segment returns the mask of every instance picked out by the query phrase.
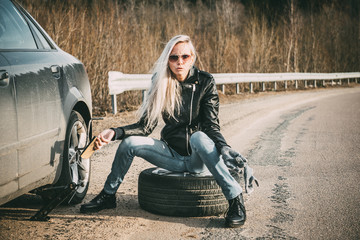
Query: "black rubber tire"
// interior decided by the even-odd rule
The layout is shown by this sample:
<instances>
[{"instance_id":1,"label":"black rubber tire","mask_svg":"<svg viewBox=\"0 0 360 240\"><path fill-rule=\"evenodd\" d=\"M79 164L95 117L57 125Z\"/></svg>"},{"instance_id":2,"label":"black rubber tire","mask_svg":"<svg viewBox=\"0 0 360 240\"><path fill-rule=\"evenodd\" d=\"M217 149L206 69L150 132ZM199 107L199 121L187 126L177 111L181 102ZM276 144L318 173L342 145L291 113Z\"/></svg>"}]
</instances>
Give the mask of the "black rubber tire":
<instances>
[{"instance_id":1,"label":"black rubber tire","mask_svg":"<svg viewBox=\"0 0 360 240\"><path fill-rule=\"evenodd\" d=\"M54 186L65 186L73 182L77 184L82 183L82 185L78 187L74 195L67 198L62 204L76 204L82 202L87 193L90 181L90 173L91 163L90 159L82 159L80 156L80 150L77 150L78 147L82 148L86 146L79 146L80 142L80 134L86 134L86 138L85 142L82 142L81 145L85 145L88 143L89 139L86 123L80 114L76 111L72 111L69 120L67 127L65 140L64 145L63 161L60 178ZM59 193L56 191L50 191L50 192L41 194L43 198L46 202L50 200ZM71 134L73 130L75 133Z\"/></svg>"},{"instance_id":2,"label":"black rubber tire","mask_svg":"<svg viewBox=\"0 0 360 240\"><path fill-rule=\"evenodd\" d=\"M187 217L212 216L224 213L228 207L228 202L222 193L221 189L212 176L197 176L185 175L187 176L159 175L152 172L157 168L151 168L143 171L139 174L138 189L138 200L141 208L152 213L170 216ZM232 174L238 182L240 179L239 174Z\"/></svg>"}]
</instances>

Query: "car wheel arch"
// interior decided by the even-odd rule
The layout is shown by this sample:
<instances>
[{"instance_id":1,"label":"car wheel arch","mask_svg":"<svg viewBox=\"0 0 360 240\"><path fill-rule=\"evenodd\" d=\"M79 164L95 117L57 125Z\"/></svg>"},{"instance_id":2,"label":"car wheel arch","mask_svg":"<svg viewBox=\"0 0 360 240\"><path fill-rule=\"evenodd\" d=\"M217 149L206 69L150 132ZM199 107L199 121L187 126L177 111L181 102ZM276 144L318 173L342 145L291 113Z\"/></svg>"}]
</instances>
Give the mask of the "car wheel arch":
<instances>
[{"instance_id":1,"label":"car wheel arch","mask_svg":"<svg viewBox=\"0 0 360 240\"><path fill-rule=\"evenodd\" d=\"M64 115L65 120L67 125L69 121L70 117L72 111L76 111L80 113L85 121L88 127L92 116L92 110L91 112L92 103L87 103L85 99L81 93L76 87L72 87L69 91L68 95L65 98L63 103Z\"/></svg>"},{"instance_id":2,"label":"car wheel arch","mask_svg":"<svg viewBox=\"0 0 360 240\"><path fill-rule=\"evenodd\" d=\"M89 136L91 139L92 135L92 125L90 121L91 119L91 112L88 107L84 101L80 101L76 103L72 111L75 111L79 113L83 118L89 130Z\"/></svg>"}]
</instances>

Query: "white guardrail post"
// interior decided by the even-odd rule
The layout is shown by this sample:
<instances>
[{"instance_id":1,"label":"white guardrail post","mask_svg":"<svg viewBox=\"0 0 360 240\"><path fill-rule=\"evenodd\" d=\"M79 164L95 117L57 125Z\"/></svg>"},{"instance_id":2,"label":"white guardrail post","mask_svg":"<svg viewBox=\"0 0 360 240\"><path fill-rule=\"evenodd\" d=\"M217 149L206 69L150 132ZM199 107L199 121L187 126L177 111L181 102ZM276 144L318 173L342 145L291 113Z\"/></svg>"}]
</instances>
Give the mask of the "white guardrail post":
<instances>
[{"instance_id":1,"label":"white guardrail post","mask_svg":"<svg viewBox=\"0 0 360 240\"><path fill-rule=\"evenodd\" d=\"M214 77L217 85L221 85L222 92L225 93L225 84L236 84L236 93L240 94L240 83L249 83L249 92L253 93L253 83L262 83L262 91L266 91L265 83L270 82L274 82L274 90L277 91L277 82L284 82L285 90L288 86L287 81L295 81L295 88L298 89L298 81L304 81L304 87L307 88L307 80L314 81L314 87L316 87L316 81L319 80L323 81L324 86L326 80L331 81L331 85L334 85L334 80L339 80L338 84L341 85L343 79L347 79L348 84L350 84L350 79L356 79L353 81L357 84L360 77L360 72L349 72L347 73L220 73L212 74ZM125 92L123 91L138 90L143 90L143 100L146 95L145 91L150 87L151 79L151 74L125 74L121 72L114 71L110 71L108 80L109 92L111 96L113 114L117 113L117 108L116 95Z\"/></svg>"}]
</instances>

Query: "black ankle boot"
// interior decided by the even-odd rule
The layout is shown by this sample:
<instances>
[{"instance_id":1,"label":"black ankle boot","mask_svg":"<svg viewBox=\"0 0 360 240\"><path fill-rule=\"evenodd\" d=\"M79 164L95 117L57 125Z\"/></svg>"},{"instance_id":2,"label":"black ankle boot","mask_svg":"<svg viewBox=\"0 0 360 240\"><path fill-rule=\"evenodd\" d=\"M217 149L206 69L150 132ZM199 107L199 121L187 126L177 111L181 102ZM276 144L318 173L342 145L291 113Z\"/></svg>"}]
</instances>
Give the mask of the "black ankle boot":
<instances>
[{"instance_id":1,"label":"black ankle boot","mask_svg":"<svg viewBox=\"0 0 360 240\"><path fill-rule=\"evenodd\" d=\"M242 226L245 222L246 218L246 212L244 204L244 202L242 194L240 194L240 195L233 199L229 200L229 207L226 213L225 220L226 226L234 228Z\"/></svg>"},{"instance_id":2,"label":"black ankle boot","mask_svg":"<svg viewBox=\"0 0 360 240\"><path fill-rule=\"evenodd\" d=\"M106 209L116 208L116 199L115 194L107 194L103 189L96 197L89 202L81 206L80 211L82 213L97 212L101 210Z\"/></svg>"}]
</instances>

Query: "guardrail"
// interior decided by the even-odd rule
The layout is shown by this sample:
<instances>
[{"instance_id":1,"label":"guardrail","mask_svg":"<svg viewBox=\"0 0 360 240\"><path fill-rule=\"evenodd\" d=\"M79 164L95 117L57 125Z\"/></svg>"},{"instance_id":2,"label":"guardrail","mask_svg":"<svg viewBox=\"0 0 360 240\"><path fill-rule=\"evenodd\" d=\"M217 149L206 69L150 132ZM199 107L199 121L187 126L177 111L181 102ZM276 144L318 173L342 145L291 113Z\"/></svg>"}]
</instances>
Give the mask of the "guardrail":
<instances>
[{"instance_id":1,"label":"guardrail","mask_svg":"<svg viewBox=\"0 0 360 240\"><path fill-rule=\"evenodd\" d=\"M217 85L221 85L221 89L224 94L225 90L225 84L236 84L236 93L240 94L240 83L249 83L249 92L253 94L253 83L262 83L262 91L265 91L265 83L270 82L274 82L274 90L277 91L277 82L284 82L284 88L287 89L288 80L295 84L295 88L298 89L298 81L304 81L304 86L306 89L308 81L313 81L313 87L317 87L317 81L322 81L322 85L325 86L325 81L331 81L331 84L334 84L334 81L338 80L338 84L342 84L342 80L346 79L348 84L350 83L350 79L354 79L357 84L360 77L360 72L351 72L347 73L228 73L212 74ZM121 72L110 71L108 80L109 92L111 96L113 113L117 113L116 95L128 90L143 90L143 94L150 86L152 74L125 74Z\"/></svg>"}]
</instances>

